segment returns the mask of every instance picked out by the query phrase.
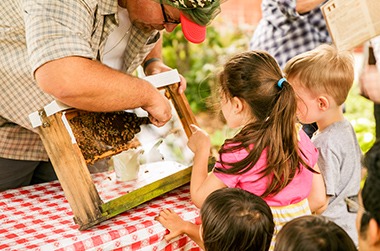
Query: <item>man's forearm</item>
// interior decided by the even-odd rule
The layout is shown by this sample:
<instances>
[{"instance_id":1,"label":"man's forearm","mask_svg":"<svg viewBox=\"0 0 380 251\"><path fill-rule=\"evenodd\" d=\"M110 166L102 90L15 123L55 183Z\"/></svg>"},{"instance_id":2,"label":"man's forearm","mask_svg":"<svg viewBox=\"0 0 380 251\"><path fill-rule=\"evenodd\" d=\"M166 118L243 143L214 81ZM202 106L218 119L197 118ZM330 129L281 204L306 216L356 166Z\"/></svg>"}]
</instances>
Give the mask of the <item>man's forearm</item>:
<instances>
[{"instance_id":1,"label":"man's forearm","mask_svg":"<svg viewBox=\"0 0 380 251\"><path fill-rule=\"evenodd\" d=\"M42 90L53 96L57 99L70 106L85 110L94 111L111 111L122 110L145 106L152 97L159 95L156 89L147 82L141 79L120 72L112 69L98 62L89 59L78 57L69 57L50 62L40 67L36 72L36 79Z\"/></svg>"}]
</instances>

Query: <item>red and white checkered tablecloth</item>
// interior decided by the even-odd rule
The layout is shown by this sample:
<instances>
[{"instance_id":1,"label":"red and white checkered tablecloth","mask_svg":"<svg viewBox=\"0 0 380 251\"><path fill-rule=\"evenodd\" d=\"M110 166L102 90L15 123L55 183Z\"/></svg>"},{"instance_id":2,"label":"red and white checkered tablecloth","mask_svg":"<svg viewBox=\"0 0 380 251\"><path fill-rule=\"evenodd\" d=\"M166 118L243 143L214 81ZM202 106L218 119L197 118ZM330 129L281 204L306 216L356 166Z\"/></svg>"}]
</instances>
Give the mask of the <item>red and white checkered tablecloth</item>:
<instances>
[{"instance_id":1,"label":"red and white checkered tablecloth","mask_svg":"<svg viewBox=\"0 0 380 251\"><path fill-rule=\"evenodd\" d=\"M160 251L189 250L193 251L200 250L197 245L186 236L180 236L168 243L163 238L167 230L158 222L153 219L162 208L170 208L180 214L183 219L199 223L199 210L190 202L189 185L181 187L110 219L103 222L86 231L78 231L79 226L74 223L72 210L64 196L63 191L58 181L51 182L9 190L0 193L0 250L57 250L61 251L68 250L129 250ZM104 174L98 174L94 179L95 183L105 179Z\"/></svg>"}]
</instances>

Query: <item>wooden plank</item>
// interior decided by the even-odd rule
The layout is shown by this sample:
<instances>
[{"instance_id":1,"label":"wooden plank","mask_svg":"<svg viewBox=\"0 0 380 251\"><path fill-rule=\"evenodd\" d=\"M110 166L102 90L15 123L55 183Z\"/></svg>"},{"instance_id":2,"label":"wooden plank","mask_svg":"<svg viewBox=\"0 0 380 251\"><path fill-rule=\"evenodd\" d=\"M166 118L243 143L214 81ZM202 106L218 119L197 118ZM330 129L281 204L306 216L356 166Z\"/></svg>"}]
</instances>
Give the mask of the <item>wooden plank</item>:
<instances>
[{"instance_id":1,"label":"wooden plank","mask_svg":"<svg viewBox=\"0 0 380 251\"><path fill-rule=\"evenodd\" d=\"M192 133L192 132L190 128L190 124L193 124L198 125L195 117L191 110L190 106L185 95L183 93L179 95L178 90L179 84L177 83L178 84L173 84L165 87L166 91L168 92L168 96L172 101L175 108L177 112L184 129L185 132L188 138Z\"/></svg>"},{"instance_id":2,"label":"wooden plank","mask_svg":"<svg viewBox=\"0 0 380 251\"><path fill-rule=\"evenodd\" d=\"M121 196L117 198L105 203L101 205L101 209L103 213L105 213L106 217L110 218L150 200L174 189L188 183L190 181L192 166L187 168L166 177L149 184L143 187Z\"/></svg>"},{"instance_id":3,"label":"wooden plank","mask_svg":"<svg viewBox=\"0 0 380 251\"><path fill-rule=\"evenodd\" d=\"M51 116L47 117L43 110L39 112L43 122L43 126L38 127L38 131L63 189L66 197L74 214L74 221L79 225L81 230L96 224L105 219L100 210L99 206L103 203L99 196L95 186L92 180L86 164L78 146L72 143L72 140L63 122L62 118L63 114L59 112Z\"/></svg>"}]
</instances>

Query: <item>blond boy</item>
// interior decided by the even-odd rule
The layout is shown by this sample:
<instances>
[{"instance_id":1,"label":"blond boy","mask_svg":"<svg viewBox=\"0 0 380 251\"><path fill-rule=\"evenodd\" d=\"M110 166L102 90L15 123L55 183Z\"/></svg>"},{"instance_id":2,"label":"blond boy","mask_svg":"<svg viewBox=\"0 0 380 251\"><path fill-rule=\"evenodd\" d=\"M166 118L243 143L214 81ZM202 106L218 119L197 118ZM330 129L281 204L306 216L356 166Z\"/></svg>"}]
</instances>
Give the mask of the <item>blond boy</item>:
<instances>
[{"instance_id":1,"label":"blond boy","mask_svg":"<svg viewBox=\"0 0 380 251\"><path fill-rule=\"evenodd\" d=\"M312 140L320 154L318 164L323 175L326 187L326 206L318 211L342 227L350 236L357 245L358 238L355 226L356 214L348 212L344 199L346 197L356 195L360 190L361 157L362 153L352 126L344 116L342 106L346 99L354 81L354 65L352 53L339 51L334 47L326 44L320 46L315 49L299 55L291 59L286 65L284 71L286 76L298 95L298 117L301 122L307 124L316 122L318 129L313 135Z\"/></svg>"}]
</instances>

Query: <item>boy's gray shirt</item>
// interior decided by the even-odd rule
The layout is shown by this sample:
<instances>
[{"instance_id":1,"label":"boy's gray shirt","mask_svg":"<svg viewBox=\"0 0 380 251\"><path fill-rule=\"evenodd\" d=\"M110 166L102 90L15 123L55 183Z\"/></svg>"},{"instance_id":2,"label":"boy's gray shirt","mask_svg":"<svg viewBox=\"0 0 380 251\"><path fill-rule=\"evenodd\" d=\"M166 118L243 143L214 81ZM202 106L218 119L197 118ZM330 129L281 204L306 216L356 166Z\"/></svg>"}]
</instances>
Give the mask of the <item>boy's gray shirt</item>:
<instances>
[{"instance_id":1,"label":"boy's gray shirt","mask_svg":"<svg viewBox=\"0 0 380 251\"><path fill-rule=\"evenodd\" d=\"M319 152L318 164L325 182L327 195L330 196L329 205L322 215L333 221L344 229L350 236L357 246L358 240L357 231L355 226L356 214L348 212L344 199L345 197L350 196L357 195L360 189L361 171L361 160L362 154L354 129L348 120L344 119L345 120L333 123L322 131L317 131L312 138L312 141Z\"/></svg>"}]
</instances>

